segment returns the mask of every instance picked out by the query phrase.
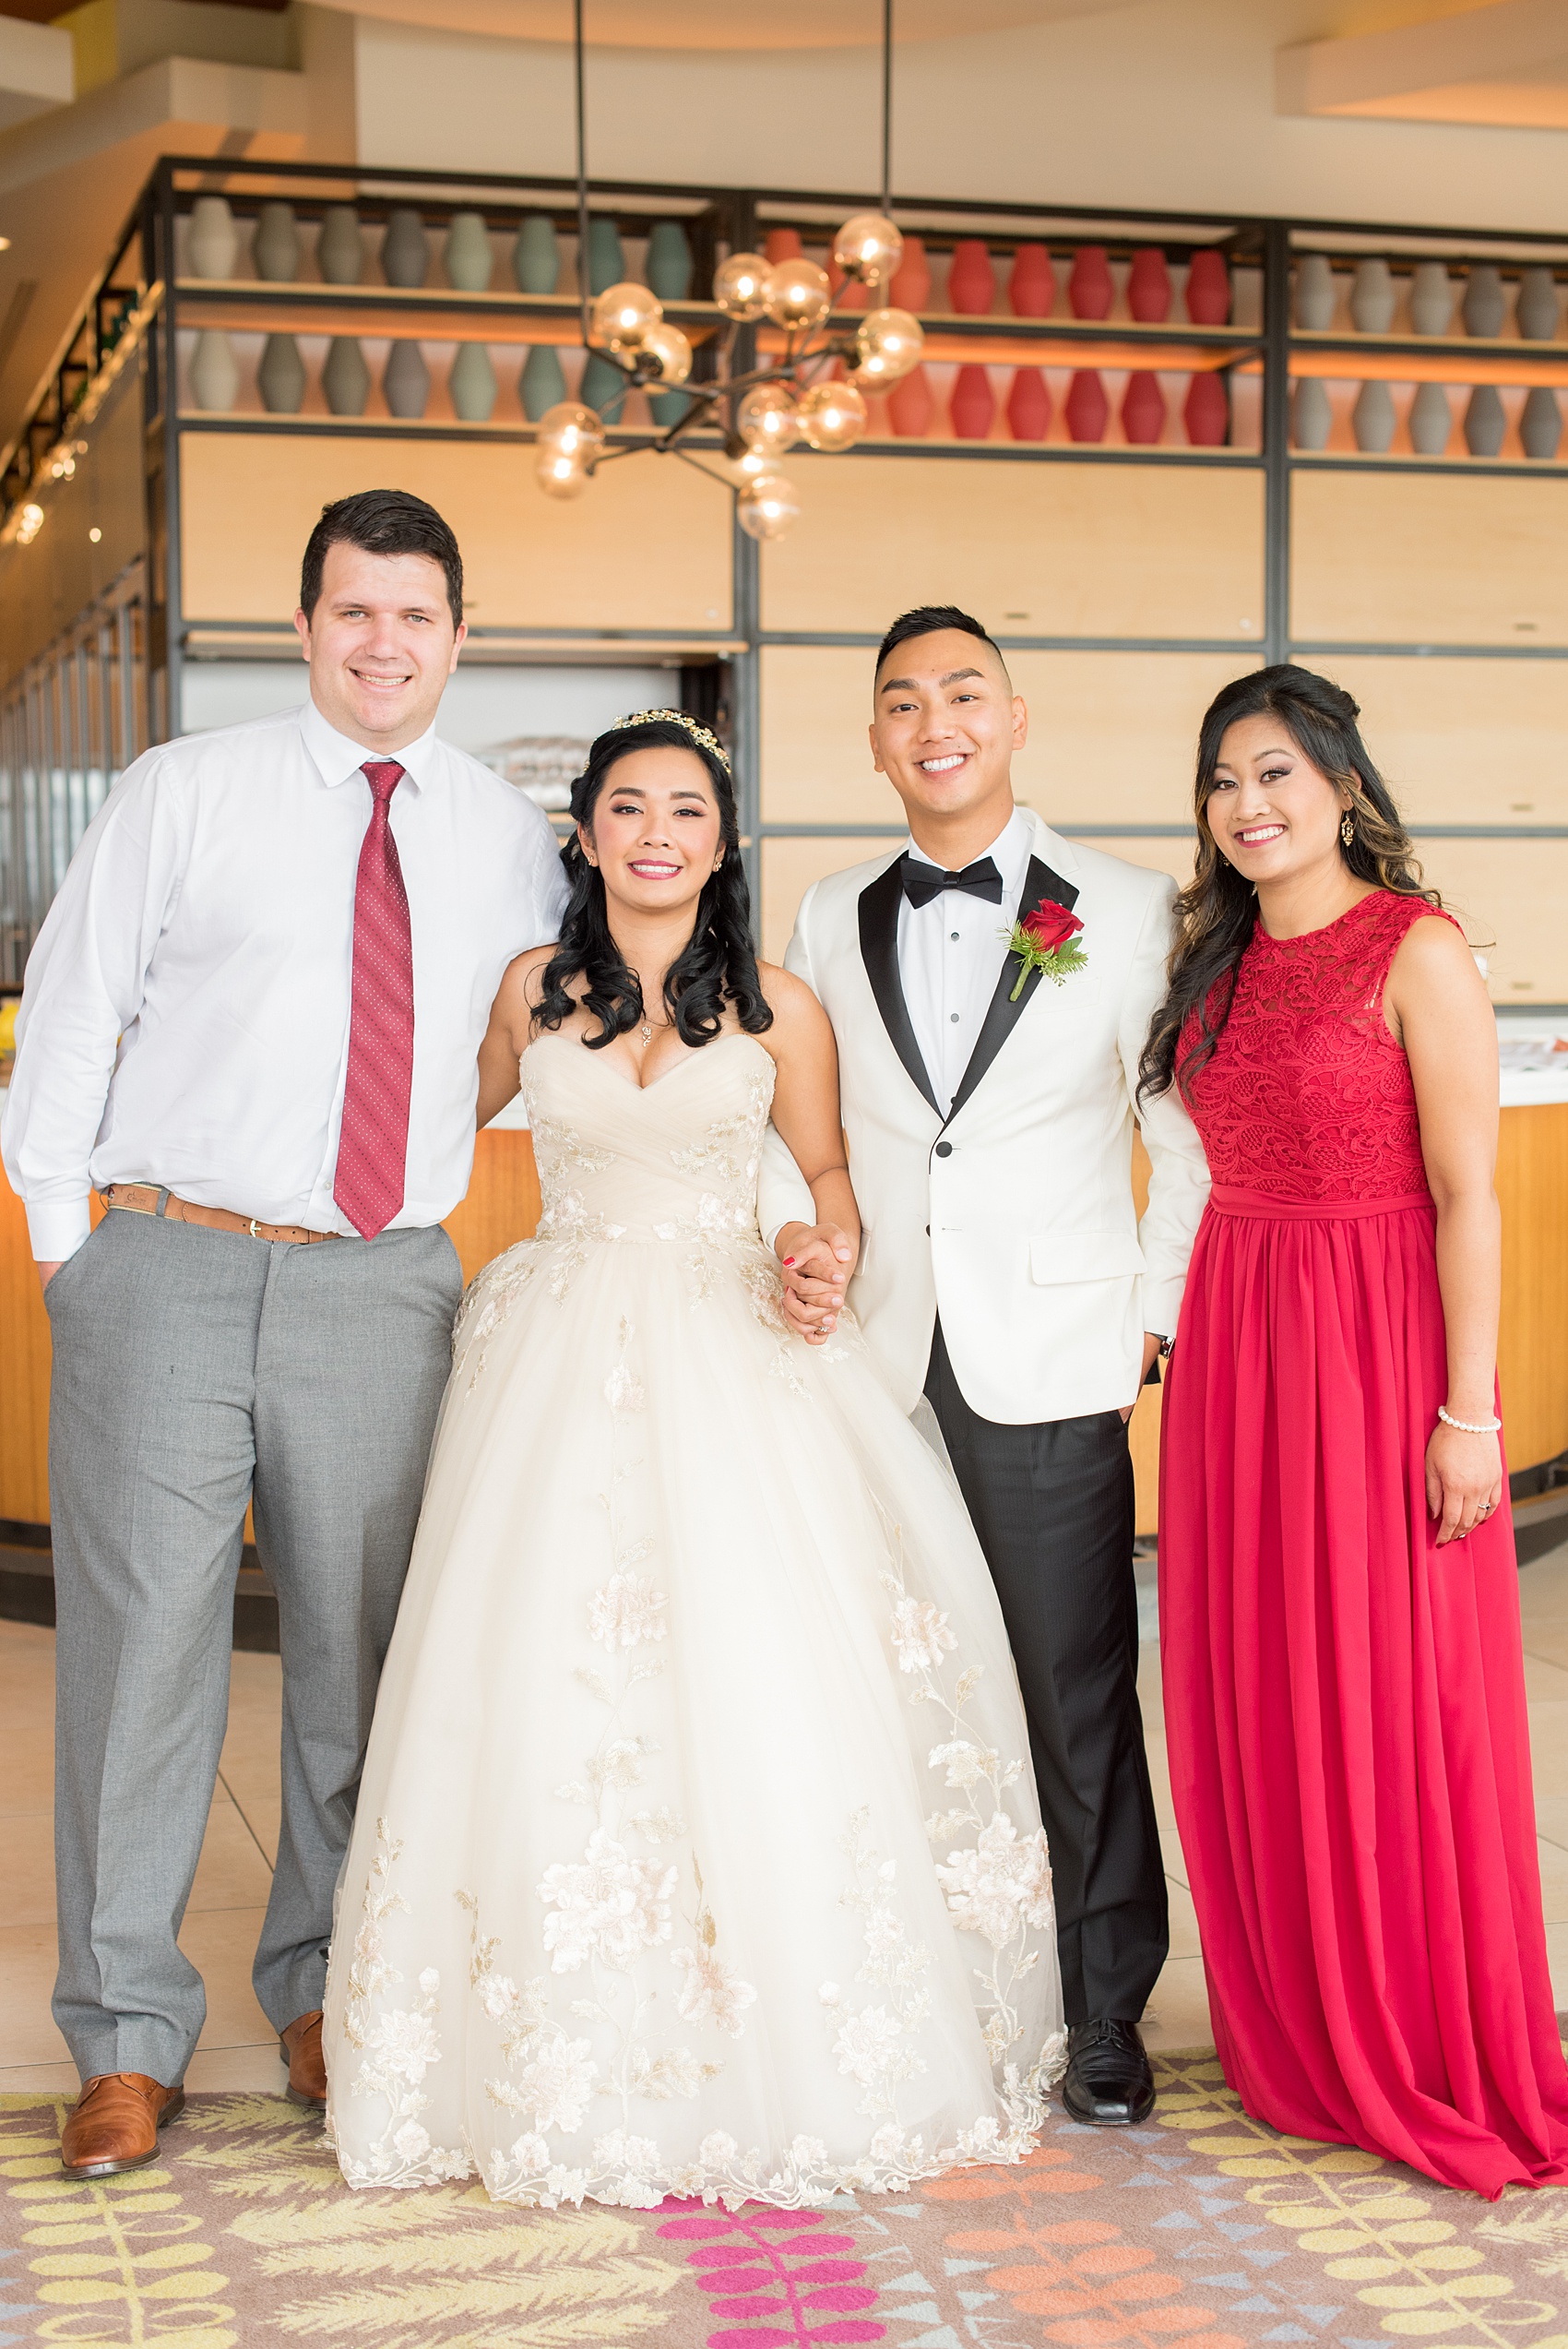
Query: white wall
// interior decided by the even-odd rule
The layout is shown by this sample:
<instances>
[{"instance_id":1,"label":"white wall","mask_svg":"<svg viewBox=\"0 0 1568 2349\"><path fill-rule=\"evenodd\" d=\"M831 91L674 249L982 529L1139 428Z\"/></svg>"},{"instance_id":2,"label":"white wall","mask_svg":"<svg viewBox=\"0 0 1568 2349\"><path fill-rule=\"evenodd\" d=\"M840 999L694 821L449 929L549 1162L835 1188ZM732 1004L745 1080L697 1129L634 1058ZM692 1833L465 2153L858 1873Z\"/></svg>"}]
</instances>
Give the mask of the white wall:
<instances>
[{"instance_id":1,"label":"white wall","mask_svg":"<svg viewBox=\"0 0 1568 2349\"><path fill-rule=\"evenodd\" d=\"M476 755L516 737L562 735L589 738L631 711L679 700L679 676L664 670L629 668L460 665L444 697L437 728L445 739ZM236 723L303 704L308 688L308 671L303 661L191 662L183 671L183 725L187 733Z\"/></svg>"}]
</instances>

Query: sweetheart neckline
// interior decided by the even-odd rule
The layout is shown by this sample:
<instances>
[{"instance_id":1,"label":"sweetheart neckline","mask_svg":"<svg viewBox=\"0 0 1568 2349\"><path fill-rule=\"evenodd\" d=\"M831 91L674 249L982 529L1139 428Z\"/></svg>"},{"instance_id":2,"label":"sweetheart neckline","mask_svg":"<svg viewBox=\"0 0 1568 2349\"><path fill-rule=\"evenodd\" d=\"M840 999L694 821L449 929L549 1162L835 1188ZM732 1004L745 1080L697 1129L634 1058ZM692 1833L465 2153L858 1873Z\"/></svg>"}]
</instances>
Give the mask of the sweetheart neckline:
<instances>
[{"instance_id":1,"label":"sweetheart neckline","mask_svg":"<svg viewBox=\"0 0 1568 2349\"><path fill-rule=\"evenodd\" d=\"M737 1042L750 1043L772 1061L772 1056L755 1037L742 1031L733 1031L712 1040L711 1043L690 1050L663 1075L644 1085L636 1084L628 1078L620 1075L613 1066L574 1038L550 1031L534 1038L526 1049L524 1056L542 1043L550 1041L584 1050L594 1064L603 1067L613 1080L634 1095L646 1096L672 1079L684 1067L702 1059L719 1045Z\"/></svg>"}]
</instances>

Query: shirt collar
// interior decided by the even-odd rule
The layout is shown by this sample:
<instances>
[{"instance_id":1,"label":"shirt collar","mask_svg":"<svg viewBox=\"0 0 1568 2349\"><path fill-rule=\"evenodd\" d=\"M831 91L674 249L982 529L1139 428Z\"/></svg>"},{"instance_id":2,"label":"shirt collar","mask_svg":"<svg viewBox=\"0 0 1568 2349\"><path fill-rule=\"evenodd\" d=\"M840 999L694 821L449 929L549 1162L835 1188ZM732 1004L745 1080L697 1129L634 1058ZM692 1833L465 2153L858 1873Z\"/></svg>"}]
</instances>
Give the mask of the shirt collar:
<instances>
[{"instance_id":1,"label":"shirt collar","mask_svg":"<svg viewBox=\"0 0 1568 2349\"><path fill-rule=\"evenodd\" d=\"M300 712L301 730L307 751L327 786L335 787L357 775L366 761L394 756L408 781L422 793L438 780L442 749L433 725L420 737L393 755L369 748L339 733L326 719L309 697Z\"/></svg>"},{"instance_id":2,"label":"shirt collar","mask_svg":"<svg viewBox=\"0 0 1568 2349\"><path fill-rule=\"evenodd\" d=\"M997 838L974 861L989 855L996 864L1004 884L1004 902L1021 892L1032 848L1032 834L1025 809L1015 805L1011 817ZM918 847L911 836L906 842L906 853L915 861L931 866L934 870L942 869Z\"/></svg>"}]
</instances>

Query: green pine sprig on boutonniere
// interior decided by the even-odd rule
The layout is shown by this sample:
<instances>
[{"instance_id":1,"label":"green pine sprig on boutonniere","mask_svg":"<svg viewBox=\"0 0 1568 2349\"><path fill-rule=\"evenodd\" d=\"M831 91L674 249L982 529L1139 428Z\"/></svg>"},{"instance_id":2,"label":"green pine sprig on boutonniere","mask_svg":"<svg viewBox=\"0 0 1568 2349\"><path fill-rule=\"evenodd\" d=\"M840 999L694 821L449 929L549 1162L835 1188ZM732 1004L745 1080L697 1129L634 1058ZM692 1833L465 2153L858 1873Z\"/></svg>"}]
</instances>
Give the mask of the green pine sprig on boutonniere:
<instances>
[{"instance_id":1,"label":"green pine sprig on boutonniere","mask_svg":"<svg viewBox=\"0 0 1568 2349\"><path fill-rule=\"evenodd\" d=\"M1020 959L1020 969L1009 1000L1016 1002L1031 972L1037 971L1058 985L1087 966L1087 953L1075 942L1085 925L1070 910L1054 900L1043 900L1014 926L1009 941L1009 951Z\"/></svg>"}]
</instances>

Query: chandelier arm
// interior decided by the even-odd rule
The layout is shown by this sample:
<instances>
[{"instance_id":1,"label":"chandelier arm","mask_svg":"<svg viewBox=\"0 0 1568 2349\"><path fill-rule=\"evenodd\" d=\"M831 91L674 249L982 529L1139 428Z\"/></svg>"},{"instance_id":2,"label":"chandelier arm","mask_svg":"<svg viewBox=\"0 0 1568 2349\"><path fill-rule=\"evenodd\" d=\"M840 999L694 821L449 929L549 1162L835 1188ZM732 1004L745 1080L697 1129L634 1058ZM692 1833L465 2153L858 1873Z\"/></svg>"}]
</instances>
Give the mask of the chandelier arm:
<instances>
[{"instance_id":1,"label":"chandelier arm","mask_svg":"<svg viewBox=\"0 0 1568 2349\"><path fill-rule=\"evenodd\" d=\"M584 18L584 0L574 0L574 46L578 240L577 267L581 333L585 352L590 348L591 317L589 282L588 186L586 170L586 68Z\"/></svg>"},{"instance_id":2,"label":"chandelier arm","mask_svg":"<svg viewBox=\"0 0 1568 2349\"><path fill-rule=\"evenodd\" d=\"M688 450L671 443L669 452L727 491L733 494L734 484L727 476L715 471L712 468Z\"/></svg>"}]
</instances>

